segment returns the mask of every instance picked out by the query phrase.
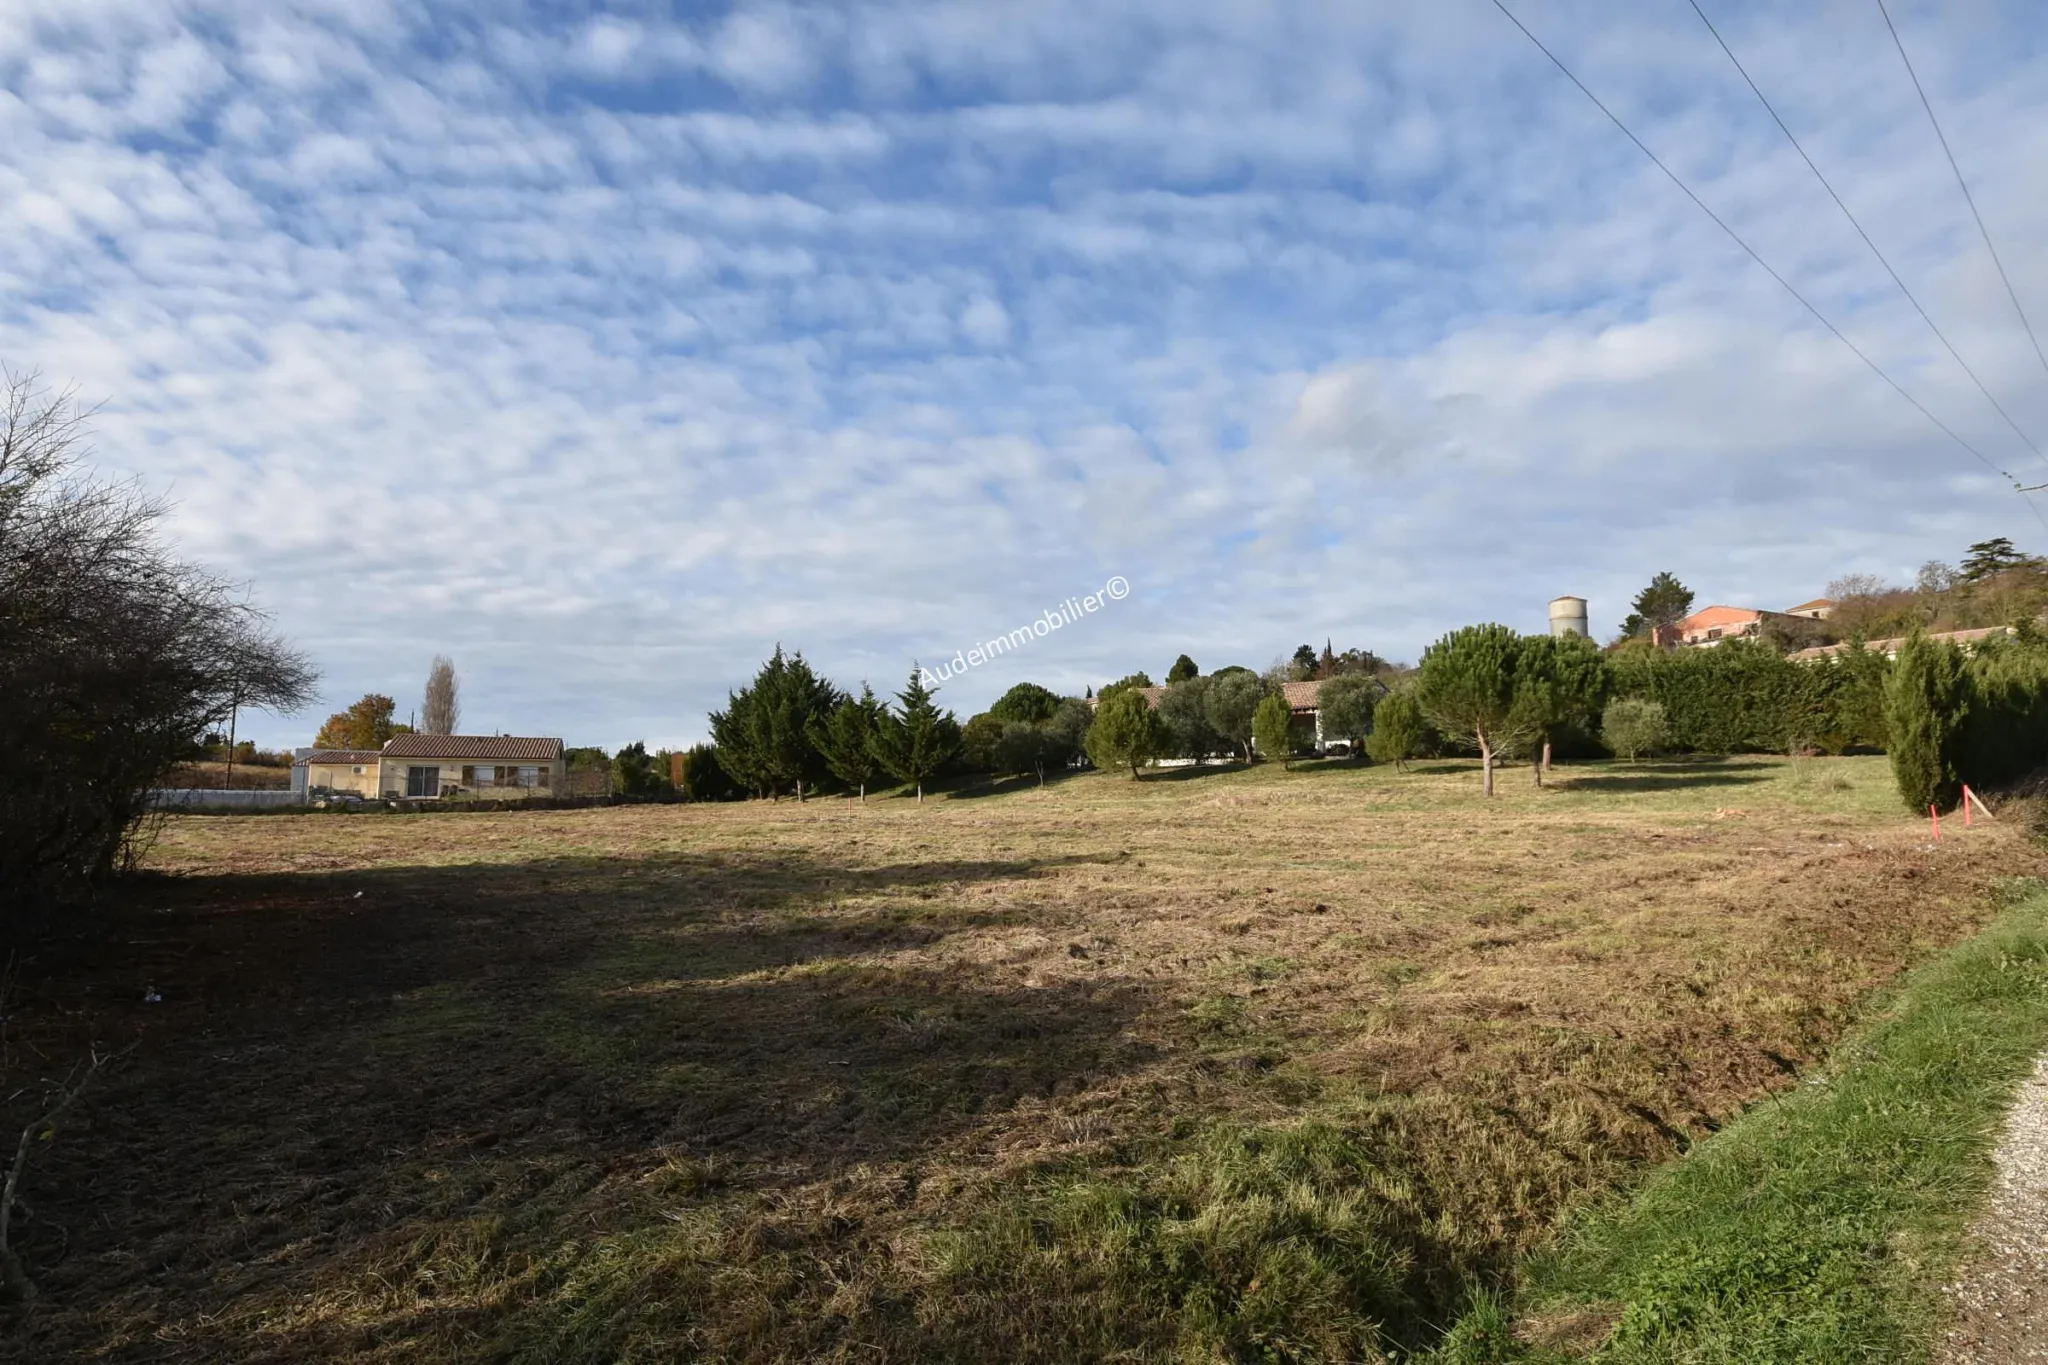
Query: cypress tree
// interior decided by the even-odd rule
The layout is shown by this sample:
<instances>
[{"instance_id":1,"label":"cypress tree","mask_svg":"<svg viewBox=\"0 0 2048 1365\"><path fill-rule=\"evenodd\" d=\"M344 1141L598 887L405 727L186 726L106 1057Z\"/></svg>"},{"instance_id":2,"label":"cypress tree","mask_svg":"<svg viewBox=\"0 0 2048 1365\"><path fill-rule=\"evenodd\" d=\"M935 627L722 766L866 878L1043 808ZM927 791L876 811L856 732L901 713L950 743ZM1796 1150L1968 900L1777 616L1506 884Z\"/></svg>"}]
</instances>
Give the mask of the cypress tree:
<instances>
[{"instance_id":1,"label":"cypress tree","mask_svg":"<svg viewBox=\"0 0 2048 1365\"><path fill-rule=\"evenodd\" d=\"M812 717L807 729L810 740L834 775L856 789L861 801L865 802L865 787L880 768L874 752L874 737L882 722L883 707L865 682L860 697L846 699L826 717Z\"/></svg>"},{"instance_id":2,"label":"cypress tree","mask_svg":"<svg viewBox=\"0 0 2048 1365\"><path fill-rule=\"evenodd\" d=\"M950 712L941 713L932 701L932 691L924 686L919 668L913 666L907 688L898 694L899 710L893 714L884 708L873 738L872 751L881 765L900 780L916 785L917 800L921 805L923 781L936 774L960 747L960 727Z\"/></svg>"},{"instance_id":3,"label":"cypress tree","mask_svg":"<svg viewBox=\"0 0 2048 1365\"><path fill-rule=\"evenodd\" d=\"M779 643L750 686L730 695L727 709L710 714L711 729L723 763L734 777L763 794L778 795L783 785L792 785L800 802L807 788L816 785L828 768L809 735L810 721L830 714L843 698L830 682L816 676L800 652L786 657Z\"/></svg>"},{"instance_id":4,"label":"cypress tree","mask_svg":"<svg viewBox=\"0 0 2048 1365\"><path fill-rule=\"evenodd\" d=\"M1964 659L1952 643L1929 641L1923 633L1915 632L1901 648L1886 687L1886 725L1891 762L1901 799L1913 812L1953 809L1960 797L1961 781L1958 762L1963 723L1967 710Z\"/></svg>"}]
</instances>

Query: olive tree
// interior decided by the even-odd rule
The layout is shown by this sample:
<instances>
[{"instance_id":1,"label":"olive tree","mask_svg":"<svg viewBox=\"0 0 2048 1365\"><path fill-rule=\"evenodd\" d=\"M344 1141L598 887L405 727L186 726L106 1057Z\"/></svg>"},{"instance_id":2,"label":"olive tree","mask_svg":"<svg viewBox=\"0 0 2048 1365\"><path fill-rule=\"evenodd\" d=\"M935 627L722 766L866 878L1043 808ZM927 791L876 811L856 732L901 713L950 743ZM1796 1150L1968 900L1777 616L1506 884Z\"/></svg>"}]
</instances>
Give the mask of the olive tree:
<instances>
[{"instance_id":1,"label":"olive tree","mask_svg":"<svg viewBox=\"0 0 2048 1365\"><path fill-rule=\"evenodd\" d=\"M1660 703L1643 698L1627 697L1614 699L1606 707L1601 720L1602 737L1610 748L1633 763L1641 754L1656 751L1669 741L1669 727L1665 709Z\"/></svg>"},{"instance_id":2,"label":"olive tree","mask_svg":"<svg viewBox=\"0 0 2048 1365\"><path fill-rule=\"evenodd\" d=\"M1374 711L1387 689L1375 678L1360 674L1340 674L1322 681L1318 691L1318 705L1324 735L1342 738L1347 742L1354 757L1362 756L1367 736L1372 732Z\"/></svg>"},{"instance_id":3,"label":"olive tree","mask_svg":"<svg viewBox=\"0 0 2048 1365\"><path fill-rule=\"evenodd\" d=\"M1246 762L1250 762L1256 709L1268 690L1262 680L1248 670L1235 669L1218 672L1210 677L1206 700L1207 715L1210 727L1228 743L1241 752Z\"/></svg>"},{"instance_id":4,"label":"olive tree","mask_svg":"<svg viewBox=\"0 0 2048 1365\"><path fill-rule=\"evenodd\" d=\"M1208 678L1193 676L1169 685L1161 698L1157 709L1162 723L1169 732L1175 753L1180 757L1202 759L1229 747L1231 742L1219 734L1210 722L1208 704L1213 682Z\"/></svg>"}]
</instances>

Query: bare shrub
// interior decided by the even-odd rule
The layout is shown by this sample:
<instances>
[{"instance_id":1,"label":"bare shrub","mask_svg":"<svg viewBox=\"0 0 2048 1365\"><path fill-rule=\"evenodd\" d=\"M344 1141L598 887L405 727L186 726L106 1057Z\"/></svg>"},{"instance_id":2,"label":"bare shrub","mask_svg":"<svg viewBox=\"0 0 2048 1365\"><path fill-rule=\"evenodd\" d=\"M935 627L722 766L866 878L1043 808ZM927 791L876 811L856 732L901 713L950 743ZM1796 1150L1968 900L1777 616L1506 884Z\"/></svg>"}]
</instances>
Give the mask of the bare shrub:
<instances>
[{"instance_id":1,"label":"bare shrub","mask_svg":"<svg viewBox=\"0 0 2048 1365\"><path fill-rule=\"evenodd\" d=\"M97 481L81 469L87 417L71 391L51 393L34 375L0 371L0 697L0 861L0 931L21 930L117 871L147 836L148 790L241 706L290 710L308 699L315 676L307 661L269 631L266 620L233 585L168 553L155 534L164 507L131 484Z\"/></svg>"}]
</instances>

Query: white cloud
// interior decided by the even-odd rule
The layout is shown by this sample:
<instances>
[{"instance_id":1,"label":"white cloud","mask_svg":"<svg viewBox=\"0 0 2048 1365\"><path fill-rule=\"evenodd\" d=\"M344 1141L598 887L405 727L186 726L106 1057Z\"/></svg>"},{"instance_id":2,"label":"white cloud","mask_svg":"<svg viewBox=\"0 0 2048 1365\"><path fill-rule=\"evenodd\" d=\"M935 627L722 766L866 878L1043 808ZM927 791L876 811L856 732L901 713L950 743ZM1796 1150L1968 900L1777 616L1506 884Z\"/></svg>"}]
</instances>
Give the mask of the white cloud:
<instances>
[{"instance_id":1,"label":"white cloud","mask_svg":"<svg viewBox=\"0 0 2048 1365\"><path fill-rule=\"evenodd\" d=\"M2005 489L1903 405L1732 247L1518 37L1479 18L1342 6L982 4L741 9L688 23L616 16L564 24L447 13L431 34L400 6L40 4L0 14L0 354L102 395L100 458L172 494L180 542L250 584L327 668L329 701L416 688L433 651L456 654L477 723L601 742L681 740L779 638L844 679L895 687L913 655L935 657L1124 573L1133 598L945 698L971 709L1023 674L1075 690L1190 651L1205 664L1258 662L1324 635L1408 656L1445 627L1492 616L1534 628L1555 592L1588 594L1604 626L1651 571L1672 567L1708 597L1775 603L1851 568L1890 572L2035 523ZM1555 3L1531 20L1717 207L1935 410L2002 463L2028 458L1901 302L1690 18ZM1919 293L2025 426L2048 435L2048 391L1895 62L1869 22L1757 11L1726 30ZM2016 7L1907 26L2020 289L2048 317L2048 208L2033 191L2048 163L2048 84Z\"/></svg>"},{"instance_id":2,"label":"white cloud","mask_svg":"<svg viewBox=\"0 0 2048 1365\"><path fill-rule=\"evenodd\" d=\"M999 301L984 295L973 298L960 314L960 326L962 333L975 344L986 347L1000 347L1008 340L1010 331L1010 317Z\"/></svg>"}]
</instances>

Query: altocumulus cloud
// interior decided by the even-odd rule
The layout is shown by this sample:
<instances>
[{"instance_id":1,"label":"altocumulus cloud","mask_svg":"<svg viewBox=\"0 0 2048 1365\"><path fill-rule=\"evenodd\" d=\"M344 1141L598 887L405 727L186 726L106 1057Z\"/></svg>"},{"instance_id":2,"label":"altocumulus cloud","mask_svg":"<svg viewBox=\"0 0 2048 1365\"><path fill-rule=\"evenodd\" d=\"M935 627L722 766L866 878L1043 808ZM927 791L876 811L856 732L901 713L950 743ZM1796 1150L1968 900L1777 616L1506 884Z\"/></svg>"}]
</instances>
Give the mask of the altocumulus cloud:
<instances>
[{"instance_id":1,"label":"altocumulus cloud","mask_svg":"<svg viewBox=\"0 0 2048 1365\"><path fill-rule=\"evenodd\" d=\"M1491 617L1534 628L1552 592L1587 594L1605 625L1648 572L1673 567L1710 597L1776 603L1852 569L1898 574L1974 539L2036 526L2009 492L1906 409L1685 203L1486 3L743 6L681 21L650 5L589 18L531 6L16 0L0 22L0 356L101 397L99 459L175 498L174 532L191 552L244 579L321 661L333 705L373 688L411 699L435 650L459 659L470 723L594 742L681 741L779 639L844 681L892 686L910 666L1118 570L1147 588L1109 616L1035 642L1016 674L1074 690L1191 652L1207 666L1264 660L1324 634L1409 656L1443 627ZM1587 0L1526 0L1526 18L1705 196L1946 420L2009 466L2026 457L1898 298L1683 5L1621 15ZM2025 427L2048 435L2048 396L1874 10L1848 3L1807 14L1736 2L1709 9L1905 275ZM1906 6L1901 21L2022 294L2047 316L2048 55L2031 5ZM946 684L948 704L978 707L1017 678L987 666ZM264 742L303 741L305 723L263 723Z\"/></svg>"}]
</instances>

